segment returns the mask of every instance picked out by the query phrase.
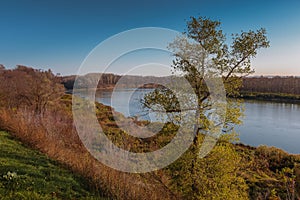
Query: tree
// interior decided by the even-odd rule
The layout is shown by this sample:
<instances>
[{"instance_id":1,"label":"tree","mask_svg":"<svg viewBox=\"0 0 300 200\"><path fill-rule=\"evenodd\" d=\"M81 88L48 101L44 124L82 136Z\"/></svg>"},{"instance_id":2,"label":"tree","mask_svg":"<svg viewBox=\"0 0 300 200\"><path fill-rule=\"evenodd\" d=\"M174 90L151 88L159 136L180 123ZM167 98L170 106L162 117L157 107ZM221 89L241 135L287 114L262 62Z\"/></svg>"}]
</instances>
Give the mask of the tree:
<instances>
[{"instance_id":1,"label":"tree","mask_svg":"<svg viewBox=\"0 0 300 200\"><path fill-rule=\"evenodd\" d=\"M258 49L270 47L266 35L266 30L262 28L256 31L243 32L233 35L231 47L227 45L225 35L220 28L221 23L204 17L192 17L187 23L187 31L181 36L176 38L169 46L170 50L174 52L175 58L173 65L174 74L179 75L187 80L192 87L193 91L196 95L196 106L187 106L187 109L195 109L194 132L193 144L186 156L172 166L175 170L177 175L172 177L182 177L177 179L177 184L182 186L180 189L185 197L189 199L222 199L222 197L233 199L241 199L245 198L243 191L239 194L237 186L234 190L231 186L240 181L237 177L236 173L238 168L232 161L238 162L239 159L233 149L232 145L219 142L209 155L204 158L198 156L205 135L210 134L208 130L212 122L208 113L213 110L214 103L208 85L207 76L211 79L222 79L227 96L237 96L242 83L242 78L254 72L251 66L251 59L256 56ZM182 111L175 95L171 91L166 88L158 88L153 92L145 96L144 103L145 108L151 109L153 105L160 104L168 115L178 113ZM239 119L242 114L242 110L238 102L227 99L227 111L224 117L224 126L221 128L223 133L234 133L233 126L241 122ZM235 137L229 137L224 135L220 137L227 142L232 142ZM226 188L226 195L224 190L218 190L216 188ZM221 167L225 162L228 168ZM201 166L206 166L207 169L201 169ZM223 158L218 155L226 155ZM231 174L231 179L227 174ZM188 100L184 103L189 104ZM173 166L182 166L177 168ZM184 90L181 94L185 94Z\"/></svg>"},{"instance_id":2,"label":"tree","mask_svg":"<svg viewBox=\"0 0 300 200\"><path fill-rule=\"evenodd\" d=\"M25 108L29 108L34 111L34 113L38 115L42 114L48 106L55 103L64 93L64 88L62 84L60 84L59 80L50 70L46 71L38 70L31 68L19 65L16 69L10 70L2 70L0 78L0 98L1 96L0 102L5 106L9 108L17 108L21 107Z\"/></svg>"}]
</instances>

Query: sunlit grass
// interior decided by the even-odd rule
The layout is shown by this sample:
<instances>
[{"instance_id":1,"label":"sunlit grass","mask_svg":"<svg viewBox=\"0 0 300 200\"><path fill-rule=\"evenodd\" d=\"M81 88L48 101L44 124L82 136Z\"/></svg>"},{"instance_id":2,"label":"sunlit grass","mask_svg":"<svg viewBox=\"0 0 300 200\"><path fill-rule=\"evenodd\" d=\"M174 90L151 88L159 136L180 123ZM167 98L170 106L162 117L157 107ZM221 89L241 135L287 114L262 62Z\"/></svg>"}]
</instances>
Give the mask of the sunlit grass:
<instances>
[{"instance_id":1,"label":"sunlit grass","mask_svg":"<svg viewBox=\"0 0 300 200\"><path fill-rule=\"evenodd\" d=\"M72 173L64 168L56 162L48 158L44 155L34 150L32 150L24 146L20 142L15 140L6 132L0 131L0 199L105 199L100 197L94 192L89 190L88 185L85 180L81 177Z\"/></svg>"}]
</instances>

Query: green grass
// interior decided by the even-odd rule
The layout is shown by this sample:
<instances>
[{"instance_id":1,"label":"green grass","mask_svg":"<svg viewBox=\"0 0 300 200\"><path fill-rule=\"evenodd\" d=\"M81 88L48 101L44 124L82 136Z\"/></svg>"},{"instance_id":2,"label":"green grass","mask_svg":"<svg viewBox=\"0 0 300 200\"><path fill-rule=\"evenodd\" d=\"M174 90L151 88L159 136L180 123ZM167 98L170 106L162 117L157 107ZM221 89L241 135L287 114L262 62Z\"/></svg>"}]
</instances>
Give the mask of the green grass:
<instances>
[{"instance_id":1,"label":"green grass","mask_svg":"<svg viewBox=\"0 0 300 200\"><path fill-rule=\"evenodd\" d=\"M28 148L24 146L20 142L15 140L6 132L0 131L0 200L9 199L26 199L30 200L39 199L61 199L65 200L70 199L105 199L98 192L90 190L85 179L82 178L65 169L60 165L37 151Z\"/></svg>"}]
</instances>

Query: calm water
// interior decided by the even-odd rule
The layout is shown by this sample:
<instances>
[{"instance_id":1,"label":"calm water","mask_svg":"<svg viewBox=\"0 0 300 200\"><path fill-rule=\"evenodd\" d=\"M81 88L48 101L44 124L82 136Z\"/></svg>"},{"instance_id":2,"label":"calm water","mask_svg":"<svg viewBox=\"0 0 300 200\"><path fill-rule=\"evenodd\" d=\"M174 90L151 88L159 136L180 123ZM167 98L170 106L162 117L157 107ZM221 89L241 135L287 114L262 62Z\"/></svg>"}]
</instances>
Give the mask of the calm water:
<instances>
[{"instance_id":1,"label":"calm water","mask_svg":"<svg viewBox=\"0 0 300 200\"><path fill-rule=\"evenodd\" d=\"M263 144L270 146L275 146L291 153L300 154L300 104L281 103L262 101L254 101L245 101L245 116L243 119L243 125L239 126L236 129L240 135L241 143L257 146ZM139 100L148 92L150 91L149 89L137 90L135 93L131 88L126 90L118 90L112 94L112 91L102 91L96 96L96 100L107 105L112 105L115 109L115 110L120 112L127 116L141 115L142 108ZM153 115L141 117L148 120L153 119Z\"/></svg>"},{"instance_id":2,"label":"calm water","mask_svg":"<svg viewBox=\"0 0 300 200\"><path fill-rule=\"evenodd\" d=\"M283 103L279 103L263 101L245 101L245 114L243 126L237 127L237 129L240 134L241 142L255 146L257 146L261 144L265 144L269 146L275 146L279 148L283 149L291 153L300 154L300 104Z\"/></svg>"}]
</instances>

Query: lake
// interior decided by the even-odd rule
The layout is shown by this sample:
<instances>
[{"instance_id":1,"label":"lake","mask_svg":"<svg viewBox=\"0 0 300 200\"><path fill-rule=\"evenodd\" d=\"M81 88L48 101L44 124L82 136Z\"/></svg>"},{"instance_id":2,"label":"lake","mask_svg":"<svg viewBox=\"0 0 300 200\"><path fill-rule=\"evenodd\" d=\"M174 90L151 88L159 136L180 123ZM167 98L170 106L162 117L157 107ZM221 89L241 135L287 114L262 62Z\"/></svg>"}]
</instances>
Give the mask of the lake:
<instances>
[{"instance_id":1,"label":"lake","mask_svg":"<svg viewBox=\"0 0 300 200\"><path fill-rule=\"evenodd\" d=\"M261 101L245 100L245 112L244 123L236 129L240 135L241 142L247 144L251 145L256 146L263 144L270 146L274 146L282 149L289 152L289 153L300 154L300 104L285 103L281 103L265 101Z\"/></svg>"},{"instance_id":2,"label":"lake","mask_svg":"<svg viewBox=\"0 0 300 200\"><path fill-rule=\"evenodd\" d=\"M245 100L245 116L243 119L243 125L237 126L236 129L240 136L240 142L254 146L258 146L263 144L280 148L290 153L300 154L300 104L282 103L263 101ZM135 91L132 89L124 89L120 90L116 90L112 95L112 91L102 91L96 95L96 101L100 102L107 105L111 105L117 111L122 113L126 116L140 115L142 108L140 101L140 99L148 92L152 89L139 89ZM153 115L148 116L142 116L143 119L150 120L155 120Z\"/></svg>"}]
</instances>

